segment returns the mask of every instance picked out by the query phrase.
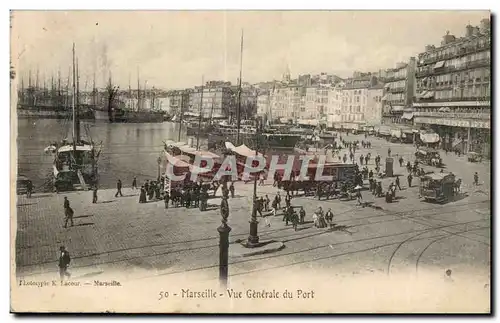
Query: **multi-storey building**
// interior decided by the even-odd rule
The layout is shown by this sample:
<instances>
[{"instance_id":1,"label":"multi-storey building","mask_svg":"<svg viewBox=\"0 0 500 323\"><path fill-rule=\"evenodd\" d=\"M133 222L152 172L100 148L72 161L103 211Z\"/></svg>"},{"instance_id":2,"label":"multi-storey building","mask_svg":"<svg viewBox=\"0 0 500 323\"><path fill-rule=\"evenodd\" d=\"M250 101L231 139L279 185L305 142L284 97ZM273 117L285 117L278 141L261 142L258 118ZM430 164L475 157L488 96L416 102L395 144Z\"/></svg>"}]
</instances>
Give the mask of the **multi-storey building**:
<instances>
[{"instance_id":1,"label":"multi-storey building","mask_svg":"<svg viewBox=\"0 0 500 323\"><path fill-rule=\"evenodd\" d=\"M416 94L415 77L416 61L414 57L411 57L408 63L398 63L395 68L385 70L383 74L385 84L384 87L384 96L383 94L384 107L382 117L382 124L413 124L412 106L413 100Z\"/></svg>"},{"instance_id":2,"label":"multi-storey building","mask_svg":"<svg viewBox=\"0 0 500 323\"><path fill-rule=\"evenodd\" d=\"M329 126L335 125L341 123L342 105L342 95L343 95L342 91L343 85L339 83L339 85L332 87L328 92L327 120Z\"/></svg>"},{"instance_id":3,"label":"multi-storey building","mask_svg":"<svg viewBox=\"0 0 500 323\"><path fill-rule=\"evenodd\" d=\"M226 117L230 116L234 107L234 98L235 100L234 92L232 91L230 82L210 81L205 84L205 86L198 86L190 93L189 102L189 112L196 115L201 114L204 118L217 117Z\"/></svg>"},{"instance_id":4,"label":"multi-storey building","mask_svg":"<svg viewBox=\"0 0 500 323\"><path fill-rule=\"evenodd\" d=\"M303 103L303 98L305 95L305 88L301 87L296 84L281 84L275 88L270 97L270 114L272 119L282 118L289 119L294 119L300 118L301 107Z\"/></svg>"},{"instance_id":5,"label":"multi-storey building","mask_svg":"<svg viewBox=\"0 0 500 323\"><path fill-rule=\"evenodd\" d=\"M257 99L257 115L260 116L269 116L270 112L270 91L265 90L267 91L262 91L258 94Z\"/></svg>"},{"instance_id":6,"label":"multi-storey building","mask_svg":"<svg viewBox=\"0 0 500 323\"><path fill-rule=\"evenodd\" d=\"M490 154L491 73L491 44L490 23L488 19L483 19L480 27L466 26L466 33L465 37L458 38L448 33L444 36L440 46L427 46L425 52L419 54L416 73L417 85L416 101L413 106L416 125L433 128L440 136L442 148L459 149L464 152L475 151L486 155Z\"/></svg>"},{"instance_id":7,"label":"multi-storey building","mask_svg":"<svg viewBox=\"0 0 500 323\"><path fill-rule=\"evenodd\" d=\"M341 127L349 129L357 129L360 125L367 124L375 125L381 123L382 109L382 103L383 86L374 75L355 72L355 77L346 80L346 84L342 91Z\"/></svg>"},{"instance_id":8,"label":"multi-storey building","mask_svg":"<svg viewBox=\"0 0 500 323\"><path fill-rule=\"evenodd\" d=\"M175 115L181 113L181 106L184 113L189 105L190 98L190 94L192 90L172 90L167 92L166 94L168 106L166 110L171 114Z\"/></svg>"}]
</instances>

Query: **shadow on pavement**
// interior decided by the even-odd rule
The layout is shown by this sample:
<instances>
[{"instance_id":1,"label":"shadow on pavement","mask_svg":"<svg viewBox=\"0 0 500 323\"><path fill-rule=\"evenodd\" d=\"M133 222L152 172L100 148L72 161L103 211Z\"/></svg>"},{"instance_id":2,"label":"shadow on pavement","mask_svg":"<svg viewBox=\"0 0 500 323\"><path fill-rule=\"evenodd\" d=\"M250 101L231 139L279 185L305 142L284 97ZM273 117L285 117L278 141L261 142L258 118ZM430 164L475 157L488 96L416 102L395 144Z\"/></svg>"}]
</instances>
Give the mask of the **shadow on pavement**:
<instances>
[{"instance_id":1,"label":"shadow on pavement","mask_svg":"<svg viewBox=\"0 0 500 323\"><path fill-rule=\"evenodd\" d=\"M84 218L94 216L93 214L87 214L89 215L85 215L75 216L73 217L74 219L79 218Z\"/></svg>"},{"instance_id":2,"label":"shadow on pavement","mask_svg":"<svg viewBox=\"0 0 500 323\"><path fill-rule=\"evenodd\" d=\"M81 223L74 226L88 226L93 225L96 223L92 223L88 222L90 223Z\"/></svg>"}]
</instances>

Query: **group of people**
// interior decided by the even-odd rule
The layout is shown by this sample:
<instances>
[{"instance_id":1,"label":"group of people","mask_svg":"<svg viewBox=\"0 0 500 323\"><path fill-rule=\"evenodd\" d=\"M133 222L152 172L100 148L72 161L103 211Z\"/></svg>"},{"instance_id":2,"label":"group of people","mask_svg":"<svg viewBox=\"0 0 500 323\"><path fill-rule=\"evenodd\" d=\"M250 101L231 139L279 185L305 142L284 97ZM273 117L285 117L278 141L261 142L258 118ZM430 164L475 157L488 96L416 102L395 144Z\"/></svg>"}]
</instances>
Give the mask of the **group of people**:
<instances>
[{"instance_id":1,"label":"group of people","mask_svg":"<svg viewBox=\"0 0 500 323\"><path fill-rule=\"evenodd\" d=\"M147 203L147 201L156 200L162 200L162 194L164 191L164 184L162 180L156 181L152 181L146 180L144 184L140 187L139 203ZM116 185L118 190L115 196L118 196L119 192L121 195L121 186ZM136 178L134 178L132 188L137 187Z\"/></svg>"}]
</instances>

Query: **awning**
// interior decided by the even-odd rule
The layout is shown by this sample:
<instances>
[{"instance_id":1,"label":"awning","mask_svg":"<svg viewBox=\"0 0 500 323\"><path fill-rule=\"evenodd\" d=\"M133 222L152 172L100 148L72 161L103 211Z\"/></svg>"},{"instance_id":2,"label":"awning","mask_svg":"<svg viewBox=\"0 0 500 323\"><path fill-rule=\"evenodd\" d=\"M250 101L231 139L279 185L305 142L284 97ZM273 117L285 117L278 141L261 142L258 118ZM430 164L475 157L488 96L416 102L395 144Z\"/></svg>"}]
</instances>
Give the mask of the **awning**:
<instances>
[{"instance_id":1,"label":"awning","mask_svg":"<svg viewBox=\"0 0 500 323\"><path fill-rule=\"evenodd\" d=\"M434 67L435 68L440 68L444 66L445 62L446 61L440 61L436 63Z\"/></svg>"},{"instance_id":2,"label":"awning","mask_svg":"<svg viewBox=\"0 0 500 323\"><path fill-rule=\"evenodd\" d=\"M428 92L429 91L424 91L420 93L419 93L416 95L418 99L419 98L424 98L425 96Z\"/></svg>"},{"instance_id":3,"label":"awning","mask_svg":"<svg viewBox=\"0 0 500 323\"><path fill-rule=\"evenodd\" d=\"M434 93L436 92L433 91L428 91L423 98L429 98L434 97Z\"/></svg>"},{"instance_id":4,"label":"awning","mask_svg":"<svg viewBox=\"0 0 500 323\"><path fill-rule=\"evenodd\" d=\"M231 150L233 151L239 155L246 157L255 157L255 151L246 146L247 145L242 144L241 146L235 147ZM260 153L258 153L259 156L264 156Z\"/></svg>"},{"instance_id":5,"label":"awning","mask_svg":"<svg viewBox=\"0 0 500 323\"><path fill-rule=\"evenodd\" d=\"M409 120L413 119L413 113L411 112L404 112L402 116L402 119L406 119Z\"/></svg>"},{"instance_id":6,"label":"awning","mask_svg":"<svg viewBox=\"0 0 500 323\"><path fill-rule=\"evenodd\" d=\"M438 134L434 133L427 133L423 134L420 134L420 136L421 140L425 143L436 143L440 141L440 138Z\"/></svg>"},{"instance_id":7,"label":"awning","mask_svg":"<svg viewBox=\"0 0 500 323\"><path fill-rule=\"evenodd\" d=\"M404 106L403 106L395 105L397 106L392 106L391 109L392 111L396 111L397 112L402 111L404 110Z\"/></svg>"}]
</instances>

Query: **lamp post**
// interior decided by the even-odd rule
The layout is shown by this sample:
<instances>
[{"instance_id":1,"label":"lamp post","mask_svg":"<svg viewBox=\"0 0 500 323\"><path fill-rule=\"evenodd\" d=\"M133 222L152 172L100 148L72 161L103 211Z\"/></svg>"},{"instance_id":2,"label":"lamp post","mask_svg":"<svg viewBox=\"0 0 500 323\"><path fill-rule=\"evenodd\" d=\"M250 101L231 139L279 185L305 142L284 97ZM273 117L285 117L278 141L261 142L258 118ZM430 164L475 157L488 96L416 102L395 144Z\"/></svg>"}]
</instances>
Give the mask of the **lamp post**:
<instances>
[{"instance_id":1,"label":"lamp post","mask_svg":"<svg viewBox=\"0 0 500 323\"><path fill-rule=\"evenodd\" d=\"M252 209L251 220L249 221L250 225L250 232L246 243L247 247L255 247L259 246L258 226L257 215L257 175L254 176L253 197L253 205ZM261 125L257 119L257 129L256 140L255 157L259 156L258 155L258 151L260 147Z\"/></svg>"},{"instance_id":2,"label":"lamp post","mask_svg":"<svg viewBox=\"0 0 500 323\"><path fill-rule=\"evenodd\" d=\"M219 233L219 279L221 287L225 289L227 287L228 273L228 260L229 238L229 234L232 228L227 225L227 220L229 216L228 195L227 190L223 190L223 194L220 209L222 219L221 220L221 225L216 229Z\"/></svg>"},{"instance_id":3,"label":"lamp post","mask_svg":"<svg viewBox=\"0 0 500 323\"><path fill-rule=\"evenodd\" d=\"M159 181L161 176L160 167L162 161L161 157L158 157L157 160L157 166L158 164L157 171L157 180Z\"/></svg>"}]
</instances>

